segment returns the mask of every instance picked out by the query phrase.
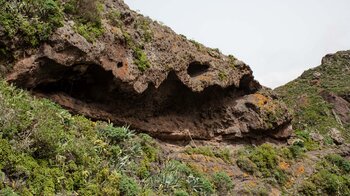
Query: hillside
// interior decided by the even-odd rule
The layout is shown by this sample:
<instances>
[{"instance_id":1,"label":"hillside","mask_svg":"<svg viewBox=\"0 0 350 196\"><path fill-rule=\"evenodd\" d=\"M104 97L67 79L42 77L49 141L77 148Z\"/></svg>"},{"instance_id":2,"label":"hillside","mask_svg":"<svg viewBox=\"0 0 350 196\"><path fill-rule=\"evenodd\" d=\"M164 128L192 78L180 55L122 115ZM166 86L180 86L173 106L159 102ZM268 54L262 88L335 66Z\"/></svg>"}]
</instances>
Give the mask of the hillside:
<instances>
[{"instance_id":1,"label":"hillside","mask_svg":"<svg viewBox=\"0 0 350 196\"><path fill-rule=\"evenodd\" d=\"M0 124L1 128L0 141L0 195L165 195L272 195L284 194L289 195L314 195L319 193L341 195L350 195L350 161L344 158L350 156L350 146L330 146L313 140L308 132L300 131L296 132L296 137L290 145L276 145L267 143L260 146L243 145L224 143L208 143L201 141L179 144L170 144L156 140L145 134L137 134L126 127L117 127L105 122L94 122L82 116L73 116L49 100L34 98L24 91L16 89L4 82L0 82Z\"/></svg>"},{"instance_id":2,"label":"hillside","mask_svg":"<svg viewBox=\"0 0 350 196\"><path fill-rule=\"evenodd\" d=\"M325 56L322 60L322 64L315 68L306 71L298 78L275 90L285 102L285 103L293 108L295 112L295 116L293 122L293 127L296 129L318 132L328 137L333 127L342 133L342 136L349 141L350 137L350 51L342 51Z\"/></svg>"}]
</instances>

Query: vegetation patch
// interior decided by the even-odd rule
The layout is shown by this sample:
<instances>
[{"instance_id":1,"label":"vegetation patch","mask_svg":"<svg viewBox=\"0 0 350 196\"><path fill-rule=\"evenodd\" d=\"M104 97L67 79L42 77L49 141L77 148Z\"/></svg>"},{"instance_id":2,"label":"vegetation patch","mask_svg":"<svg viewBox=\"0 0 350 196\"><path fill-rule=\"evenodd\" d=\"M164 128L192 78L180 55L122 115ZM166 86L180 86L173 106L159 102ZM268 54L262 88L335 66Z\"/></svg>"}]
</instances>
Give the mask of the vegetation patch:
<instances>
[{"instance_id":1,"label":"vegetation patch","mask_svg":"<svg viewBox=\"0 0 350 196\"><path fill-rule=\"evenodd\" d=\"M226 162L227 163L231 163L232 161L232 155L229 149L228 148L218 149L213 148L215 147L205 146L199 146L201 147L196 147L194 148L190 147L185 149L185 153L190 154L199 154L210 157L214 157L219 158Z\"/></svg>"},{"instance_id":2,"label":"vegetation patch","mask_svg":"<svg viewBox=\"0 0 350 196\"><path fill-rule=\"evenodd\" d=\"M90 42L94 42L98 38L103 35L104 31L101 20L102 5L100 4L98 0L68 0L64 5L64 12L68 14L75 22L74 28L76 32L83 36L86 40Z\"/></svg>"},{"instance_id":3,"label":"vegetation patch","mask_svg":"<svg viewBox=\"0 0 350 196\"><path fill-rule=\"evenodd\" d=\"M327 156L322 160L318 163L318 167L315 173L313 174L307 179L303 182L299 191L300 194L305 195L350 195L350 174L349 176L350 168L350 162L339 155L332 154Z\"/></svg>"},{"instance_id":4,"label":"vegetation patch","mask_svg":"<svg viewBox=\"0 0 350 196\"><path fill-rule=\"evenodd\" d=\"M61 2L57 0L35 0L31 1L25 0L26 1L6 0L0 0L0 26L2 26L4 32L9 40L18 40L22 43L28 46L33 47L38 45L42 41L47 40L54 30L59 27L63 25L63 14L61 6Z\"/></svg>"},{"instance_id":5,"label":"vegetation patch","mask_svg":"<svg viewBox=\"0 0 350 196\"><path fill-rule=\"evenodd\" d=\"M51 195L58 194L69 195L75 192L84 195L92 195L96 193L107 195L123 192L133 193L137 186L141 186L136 174L125 171L132 171L129 167L133 163L137 163L141 157L154 157L156 152L149 149L155 144L151 142L146 137L133 134L127 127L115 127L110 124L102 122L93 122L81 116L73 116L48 100L31 98L25 91L15 89L4 82L0 82L0 125L2 129L0 133L0 145L1 149L0 156L0 190L8 192L12 191L22 195ZM135 180L125 182L121 181L124 174Z\"/></svg>"},{"instance_id":6,"label":"vegetation patch","mask_svg":"<svg viewBox=\"0 0 350 196\"><path fill-rule=\"evenodd\" d=\"M288 149L284 149L284 151L279 151L270 144L264 144L257 147L248 147L238 152L238 158L236 162L239 167L243 170L249 173L259 177L268 178L272 178L274 183L275 182L279 184L284 185L288 180L288 174L285 169L279 166L281 162L288 162L282 157L286 151L290 153Z\"/></svg>"},{"instance_id":7,"label":"vegetation patch","mask_svg":"<svg viewBox=\"0 0 350 196\"><path fill-rule=\"evenodd\" d=\"M136 47L135 49L134 47L134 59L135 57L134 61L140 71L143 72L147 70L147 69L151 67L151 65L147 57L147 56L142 49Z\"/></svg>"}]
</instances>

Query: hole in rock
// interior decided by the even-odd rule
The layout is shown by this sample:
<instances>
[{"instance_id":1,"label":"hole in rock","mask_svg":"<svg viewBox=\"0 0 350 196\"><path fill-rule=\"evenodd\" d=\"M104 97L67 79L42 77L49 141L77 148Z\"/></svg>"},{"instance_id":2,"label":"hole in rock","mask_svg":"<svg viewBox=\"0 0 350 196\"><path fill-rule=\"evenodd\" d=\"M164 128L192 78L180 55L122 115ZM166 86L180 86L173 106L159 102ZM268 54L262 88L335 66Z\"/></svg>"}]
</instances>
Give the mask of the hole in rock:
<instances>
[{"instance_id":1,"label":"hole in rock","mask_svg":"<svg viewBox=\"0 0 350 196\"><path fill-rule=\"evenodd\" d=\"M192 62L188 67L187 72L190 76L191 77L195 77L203 74L207 72L210 66L207 64L202 64L199 62Z\"/></svg>"},{"instance_id":2,"label":"hole in rock","mask_svg":"<svg viewBox=\"0 0 350 196\"><path fill-rule=\"evenodd\" d=\"M123 67L123 63L122 62L118 62L117 65L118 69L119 68Z\"/></svg>"}]
</instances>

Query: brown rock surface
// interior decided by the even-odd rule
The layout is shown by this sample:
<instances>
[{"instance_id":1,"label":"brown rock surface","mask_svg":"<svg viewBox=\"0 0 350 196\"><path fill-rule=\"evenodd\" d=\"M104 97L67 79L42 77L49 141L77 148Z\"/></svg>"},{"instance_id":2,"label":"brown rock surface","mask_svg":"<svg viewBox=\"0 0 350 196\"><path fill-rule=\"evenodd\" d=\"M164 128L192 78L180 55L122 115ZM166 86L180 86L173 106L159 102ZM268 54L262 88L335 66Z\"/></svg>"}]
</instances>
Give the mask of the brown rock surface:
<instances>
[{"instance_id":1,"label":"brown rock surface","mask_svg":"<svg viewBox=\"0 0 350 196\"><path fill-rule=\"evenodd\" d=\"M68 21L52 35L48 41L44 43L36 50L16 60L13 70L7 76L7 80L19 86L30 90L35 94L49 98L74 112L88 116L94 119L110 120L116 124L129 124L134 128L159 138L172 139L186 139L227 140L245 137L259 138L268 136L280 138L287 138L291 133L290 123L291 117L285 106L268 90L255 81L249 66L231 56L225 56L216 50L208 48L174 33L171 29L150 20L132 11L121 1L106 2L106 8L118 10L121 14L123 29L112 25L107 19L103 19L104 35L93 43L89 42L83 37L74 31L74 21ZM136 43L142 43L142 50L145 54L151 66L143 71L136 63L134 52L127 38ZM143 41L142 32L137 24L142 23L146 21L152 34L152 41Z\"/></svg>"}]
</instances>

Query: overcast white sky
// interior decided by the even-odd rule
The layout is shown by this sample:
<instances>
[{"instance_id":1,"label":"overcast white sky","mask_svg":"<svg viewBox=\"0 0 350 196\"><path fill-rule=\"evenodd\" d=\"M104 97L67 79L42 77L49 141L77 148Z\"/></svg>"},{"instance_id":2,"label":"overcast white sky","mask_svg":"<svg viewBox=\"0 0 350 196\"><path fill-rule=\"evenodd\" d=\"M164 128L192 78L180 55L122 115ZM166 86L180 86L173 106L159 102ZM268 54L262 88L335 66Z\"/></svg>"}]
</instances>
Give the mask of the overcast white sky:
<instances>
[{"instance_id":1,"label":"overcast white sky","mask_svg":"<svg viewBox=\"0 0 350 196\"><path fill-rule=\"evenodd\" d=\"M350 0L124 0L130 7L151 18L164 23L178 33L186 35L189 39L194 39L212 48L219 48L224 54L232 54L250 65L254 72L255 77L263 84L272 88L279 86L297 77L305 70L319 65L322 57L328 53L333 53L337 51L350 49Z\"/></svg>"}]
</instances>

